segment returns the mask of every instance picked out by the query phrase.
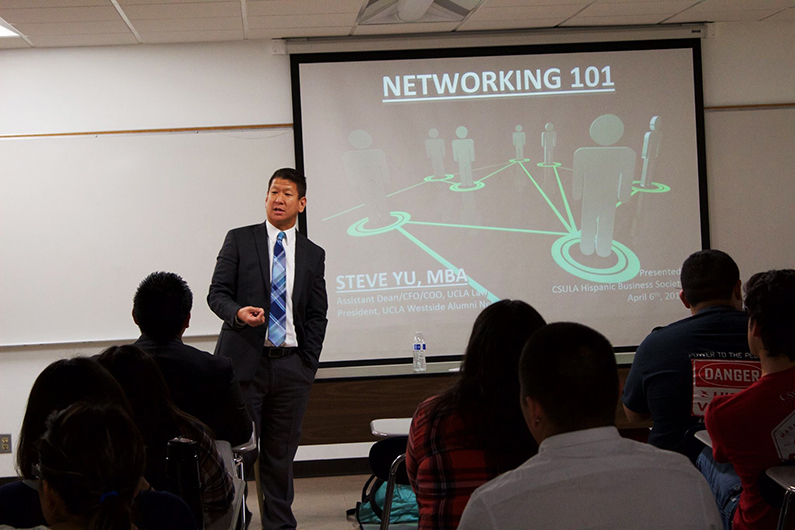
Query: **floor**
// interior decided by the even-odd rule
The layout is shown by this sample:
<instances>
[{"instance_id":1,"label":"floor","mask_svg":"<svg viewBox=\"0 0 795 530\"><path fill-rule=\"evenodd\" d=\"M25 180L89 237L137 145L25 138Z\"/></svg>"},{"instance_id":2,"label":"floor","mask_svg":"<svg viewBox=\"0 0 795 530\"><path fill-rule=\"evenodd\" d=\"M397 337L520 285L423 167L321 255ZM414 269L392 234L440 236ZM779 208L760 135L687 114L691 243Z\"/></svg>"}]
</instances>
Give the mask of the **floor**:
<instances>
[{"instance_id":1,"label":"floor","mask_svg":"<svg viewBox=\"0 0 795 530\"><path fill-rule=\"evenodd\" d=\"M369 475L351 475L349 476L306 478L294 479L295 497L293 509L299 529L314 530L342 530L357 528L355 521L346 519L346 510L355 507L356 502L360 500L362 488ZM261 526L261 520L257 504L255 482L249 481L247 504L253 514L249 530L259 530Z\"/></svg>"}]
</instances>

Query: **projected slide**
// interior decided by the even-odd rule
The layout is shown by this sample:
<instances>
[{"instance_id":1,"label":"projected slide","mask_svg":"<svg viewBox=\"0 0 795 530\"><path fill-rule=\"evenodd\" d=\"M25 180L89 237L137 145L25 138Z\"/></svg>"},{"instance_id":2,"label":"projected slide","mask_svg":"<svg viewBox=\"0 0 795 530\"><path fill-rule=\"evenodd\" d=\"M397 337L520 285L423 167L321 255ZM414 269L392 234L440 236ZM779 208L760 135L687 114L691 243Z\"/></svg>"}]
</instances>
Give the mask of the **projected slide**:
<instances>
[{"instance_id":1,"label":"projected slide","mask_svg":"<svg viewBox=\"0 0 795 530\"><path fill-rule=\"evenodd\" d=\"M574 320L596 327L618 346L637 345L652 328L686 315L678 299L680 265L688 254L701 248L696 121L692 48L668 49L435 58L302 62L298 57L304 168L309 182L307 220L308 236L326 249L330 323L323 361L408 357L414 330L425 333L431 355L462 354L475 317L487 305L505 297L526 300L548 320Z\"/></svg>"}]
</instances>

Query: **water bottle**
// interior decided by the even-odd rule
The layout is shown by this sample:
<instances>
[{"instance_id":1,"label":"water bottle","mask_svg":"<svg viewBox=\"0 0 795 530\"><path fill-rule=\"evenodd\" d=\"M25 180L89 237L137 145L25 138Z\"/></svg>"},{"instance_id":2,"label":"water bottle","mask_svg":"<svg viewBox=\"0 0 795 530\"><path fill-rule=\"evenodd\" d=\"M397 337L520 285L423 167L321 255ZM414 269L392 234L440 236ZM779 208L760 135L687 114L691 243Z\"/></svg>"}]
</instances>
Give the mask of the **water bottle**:
<instances>
[{"instance_id":1,"label":"water bottle","mask_svg":"<svg viewBox=\"0 0 795 530\"><path fill-rule=\"evenodd\" d=\"M416 331L413 344L413 366L414 372L426 372L426 342L422 333Z\"/></svg>"}]
</instances>

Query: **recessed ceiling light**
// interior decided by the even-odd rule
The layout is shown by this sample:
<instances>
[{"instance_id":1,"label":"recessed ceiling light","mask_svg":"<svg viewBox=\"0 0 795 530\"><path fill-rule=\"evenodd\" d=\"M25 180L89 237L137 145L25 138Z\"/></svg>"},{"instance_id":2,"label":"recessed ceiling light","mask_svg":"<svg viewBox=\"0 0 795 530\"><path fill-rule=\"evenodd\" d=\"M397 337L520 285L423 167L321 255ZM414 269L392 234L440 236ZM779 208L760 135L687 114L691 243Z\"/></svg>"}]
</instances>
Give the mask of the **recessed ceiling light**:
<instances>
[{"instance_id":1,"label":"recessed ceiling light","mask_svg":"<svg viewBox=\"0 0 795 530\"><path fill-rule=\"evenodd\" d=\"M0 38L5 37L20 37L20 35L11 25L4 21L5 20L0 19Z\"/></svg>"},{"instance_id":2,"label":"recessed ceiling light","mask_svg":"<svg viewBox=\"0 0 795 530\"><path fill-rule=\"evenodd\" d=\"M366 0L364 7L360 13L358 24L363 25L397 24L410 23L448 22L465 20L468 14L479 6L484 0Z\"/></svg>"}]
</instances>

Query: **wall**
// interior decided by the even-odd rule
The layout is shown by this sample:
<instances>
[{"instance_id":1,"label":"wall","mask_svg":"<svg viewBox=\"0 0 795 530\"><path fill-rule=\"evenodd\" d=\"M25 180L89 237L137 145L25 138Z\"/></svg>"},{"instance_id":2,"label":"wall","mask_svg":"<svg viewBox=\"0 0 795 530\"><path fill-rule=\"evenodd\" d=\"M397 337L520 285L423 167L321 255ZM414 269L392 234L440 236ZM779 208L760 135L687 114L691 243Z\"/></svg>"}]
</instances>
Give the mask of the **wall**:
<instances>
[{"instance_id":1,"label":"wall","mask_svg":"<svg viewBox=\"0 0 795 530\"><path fill-rule=\"evenodd\" d=\"M236 43L38 50L10 50L0 52L0 134L16 134L279 123L291 123L289 58L269 55L266 41ZM703 42L705 100L706 106L782 102L795 102L795 88L791 82L791 73L795 68L795 24L718 24L716 36ZM95 354L108 344L81 344L64 346L29 346L0 349L0 433L11 433L16 442L30 386L43 367L54 360L79 354ZM14 475L12 455L0 455L0 477ZM30 316L45 322L59 316L44 313ZM193 344L211 350L213 340L204 340ZM709 183L720 188L720 177ZM198 293L196 303L203 303L203 293ZM788 210L781 217L792 222ZM8 176L0 173L0 183Z\"/></svg>"}]
</instances>

